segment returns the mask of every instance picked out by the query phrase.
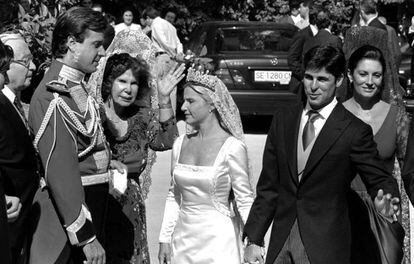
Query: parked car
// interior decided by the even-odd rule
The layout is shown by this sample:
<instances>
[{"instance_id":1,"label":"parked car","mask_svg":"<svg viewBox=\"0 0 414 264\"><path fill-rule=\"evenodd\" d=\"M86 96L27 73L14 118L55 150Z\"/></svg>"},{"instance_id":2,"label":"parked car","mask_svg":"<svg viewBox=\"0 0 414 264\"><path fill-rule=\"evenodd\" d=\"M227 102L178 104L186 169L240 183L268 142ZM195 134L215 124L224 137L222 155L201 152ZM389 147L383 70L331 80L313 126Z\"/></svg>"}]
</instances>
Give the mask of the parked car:
<instances>
[{"instance_id":1,"label":"parked car","mask_svg":"<svg viewBox=\"0 0 414 264\"><path fill-rule=\"evenodd\" d=\"M197 56L211 58L214 69L213 73L219 77L226 85L243 115L272 115L277 105L290 104L297 100L297 96L289 90L289 84L292 75L287 62L287 53L294 35L298 31L295 26L288 24L281 24L269 22L214 21L204 23L194 30L185 49L190 50Z\"/></svg>"}]
</instances>

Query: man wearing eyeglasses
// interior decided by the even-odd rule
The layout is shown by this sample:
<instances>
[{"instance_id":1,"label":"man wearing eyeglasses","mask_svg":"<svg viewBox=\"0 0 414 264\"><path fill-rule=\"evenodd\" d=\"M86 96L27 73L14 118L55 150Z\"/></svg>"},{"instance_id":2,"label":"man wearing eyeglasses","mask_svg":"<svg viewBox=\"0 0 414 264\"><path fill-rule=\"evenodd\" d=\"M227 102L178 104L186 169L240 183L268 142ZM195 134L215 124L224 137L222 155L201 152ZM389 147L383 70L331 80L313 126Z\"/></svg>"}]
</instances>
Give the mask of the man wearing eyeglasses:
<instances>
[{"instance_id":1,"label":"man wearing eyeglasses","mask_svg":"<svg viewBox=\"0 0 414 264\"><path fill-rule=\"evenodd\" d=\"M27 45L21 35L12 33L0 34L0 40L11 48L9 66L2 69L5 82L4 88L0 88L0 173L3 180L2 184L6 197L7 208L13 213L8 213L9 229L9 236L12 259L12 263L17 263L23 258L22 251L28 224L29 214L34 195L38 185L37 166L37 162L30 132L27 124L27 120L20 101L20 92L30 85L32 75L36 68L32 61L32 55Z\"/></svg>"}]
</instances>

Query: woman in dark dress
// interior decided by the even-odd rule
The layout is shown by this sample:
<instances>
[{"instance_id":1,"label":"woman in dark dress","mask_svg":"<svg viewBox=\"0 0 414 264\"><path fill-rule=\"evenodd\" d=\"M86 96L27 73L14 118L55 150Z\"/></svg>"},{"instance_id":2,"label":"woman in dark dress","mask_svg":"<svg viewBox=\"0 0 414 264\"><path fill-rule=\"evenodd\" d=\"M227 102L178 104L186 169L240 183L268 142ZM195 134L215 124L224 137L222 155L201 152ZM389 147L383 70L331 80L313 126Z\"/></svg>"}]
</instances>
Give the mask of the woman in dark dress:
<instances>
[{"instance_id":1,"label":"woman in dark dress","mask_svg":"<svg viewBox=\"0 0 414 264\"><path fill-rule=\"evenodd\" d=\"M364 122L371 126L374 136L374 140L377 144L378 153L389 174L393 175L396 154L398 146L397 141L397 121L398 107L383 100L381 95L384 88L384 77L386 66L384 57L382 53L378 48L368 45L364 45L353 52L348 61L348 76L352 89L352 97L343 103L344 107ZM383 239L375 232L381 232L381 230L373 227L371 223L373 215L369 216L365 206L357 207L358 200L355 196L350 210L353 223L354 234L359 238L354 240L354 248L358 248L358 255L353 251L354 263L367 263L396 264L401 262L403 255L402 251L404 232L401 226L397 222L388 224L391 228L397 231L395 239L391 238ZM356 191L365 203L367 209L371 208L372 202L360 177L358 175L351 184L352 189Z\"/></svg>"},{"instance_id":2,"label":"woman in dark dress","mask_svg":"<svg viewBox=\"0 0 414 264\"><path fill-rule=\"evenodd\" d=\"M95 95L102 104L106 119L104 123L106 136L114 157L128 166L128 172L127 191L122 195L114 194L109 203L105 250L107 254L107 263L114 263L118 264L127 263L145 264L150 263L147 240L145 208L144 202L147 196L151 182L151 168L155 161L155 152L170 149L178 133L169 95L174 87L183 77L184 65L170 71L165 70L167 66L157 62L155 55L156 50L151 41L141 30L124 30L117 34L111 44L106 51L107 56L100 61L98 69L90 78L88 84Z\"/></svg>"},{"instance_id":3,"label":"woman in dark dress","mask_svg":"<svg viewBox=\"0 0 414 264\"><path fill-rule=\"evenodd\" d=\"M104 124L106 136L111 148L114 158L126 164L128 168L128 186L125 194L113 198L109 203L106 247L108 259L108 263L149 263L149 259L146 232L145 205L140 184L140 175L145 170L148 160L148 150L161 151L170 149L178 133L169 95L177 83L183 78L182 73L184 68L182 66L166 75L163 79L157 81L159 109L153 109L150 104L151 89L149 85L150 77L149 69L145 61L138 57L134 58L125 53L110 56L107 61L103 78L102 93L107 118Z\"/></svg>"}]
</instances>

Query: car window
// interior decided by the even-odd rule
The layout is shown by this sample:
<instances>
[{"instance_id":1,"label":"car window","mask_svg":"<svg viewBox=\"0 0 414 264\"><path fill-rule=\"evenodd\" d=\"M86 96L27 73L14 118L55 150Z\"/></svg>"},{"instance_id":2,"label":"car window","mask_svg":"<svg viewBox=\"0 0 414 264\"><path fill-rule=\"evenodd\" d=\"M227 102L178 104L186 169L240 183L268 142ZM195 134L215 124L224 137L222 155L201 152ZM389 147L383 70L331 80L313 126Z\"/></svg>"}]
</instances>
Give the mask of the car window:
<instances>
[{"instance_id":1,"label":"car window","mask_svg":"<svg viewBox=\"0 0 414 264\"><path fill-rule=\"evenodd\" d=\"M191 39L195 40L190 44L189 49L193 52L198 56L203 56L207 54L208 52L206 42L207 37L207 33L206 31L202 31L201 35L197 35L196 37L192 37Z\"/></svg>"},{"instance_id":2,"label":"car window","mask_svg":"<svg viewBox=\"0 0 414 264\"><path fill-rule=\"evenodd\" d=\"M218 29L216 36L217 50L219 52L244 51L266 51L275 52L288 51L289 48L292 41L293 33L286 30L260 27L245 27L239 28L233 27L231 28L224 28Z\"/></svg>"}]
</instances>

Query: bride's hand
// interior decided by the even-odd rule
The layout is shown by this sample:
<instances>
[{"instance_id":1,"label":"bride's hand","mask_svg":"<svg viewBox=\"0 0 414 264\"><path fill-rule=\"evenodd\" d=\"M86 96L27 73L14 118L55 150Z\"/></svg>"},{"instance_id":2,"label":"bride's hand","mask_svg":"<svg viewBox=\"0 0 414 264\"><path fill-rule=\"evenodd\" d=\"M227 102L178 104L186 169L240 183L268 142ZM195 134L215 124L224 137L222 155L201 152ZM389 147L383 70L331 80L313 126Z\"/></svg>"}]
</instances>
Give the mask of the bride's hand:
<instances>
[{"instance_id":1,"label":"bride's hand","mask_svg":"<svg viewBox=\"0 0 414 264\"><path fill-rule=\"evenodd\" d=\"M181 63L179 67L178 68L176 63L175 61L170 70L167 74L162 77L158 76L157 83L158 94L161 102L162 97L163 98L169 98L170 95L176 85L184 78L185 74L183 74L183 73L185 69L185 65Z\"/></svg>"},{"instance_id":2,"label":"bride's hand","mask_svg":"<svg viewBox=\"0 0 414 264\"><path fill-rule=\"evenodd\" d=\"M171 262L171 245L168 243L159 243L159 251L158 255L159 263L162 264L170 264Z\"/></svg>"}]
</instances>

